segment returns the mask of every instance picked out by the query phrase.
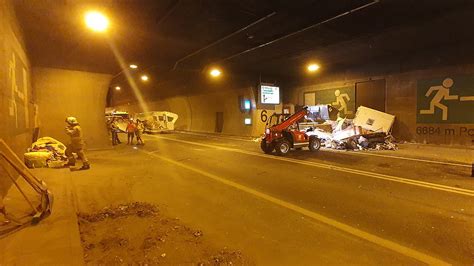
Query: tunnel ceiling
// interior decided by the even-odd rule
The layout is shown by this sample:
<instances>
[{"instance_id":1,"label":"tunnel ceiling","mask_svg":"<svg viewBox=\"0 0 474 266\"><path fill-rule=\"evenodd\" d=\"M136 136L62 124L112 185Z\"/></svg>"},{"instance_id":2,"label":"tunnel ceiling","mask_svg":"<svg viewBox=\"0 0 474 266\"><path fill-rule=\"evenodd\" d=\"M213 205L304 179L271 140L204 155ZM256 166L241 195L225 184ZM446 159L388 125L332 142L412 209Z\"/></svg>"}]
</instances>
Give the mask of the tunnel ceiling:
<instances>
[{"instance_id":1,"label":"tunnel ceiling","mask_svg":"<svg viewBox=\"0 0 474 266\"><path fill-rule=\"evenodd\" d=\"M17 0L13 1L26 40L26 44L33 66L54 67L116 74L120 69L109 45L114 43L126 63L135 63L151 72L168 73L176 66L175 71L200 71L213 63L238 72L250 72L280 75L290 75L300 72L303 65L310 60L317 61L326 68L334 68L362 63L379 57L400 56L418 50L429 49L461 42L472 41L473 15L473 1L443 0L383 0L372 5L370 0L297 0L293 1L257 0L127 0L80 1L76 0L38 1ZM104 11L112 22L107 36L89 31L83 24L84 12L90 9ZM252 23L254 25L176 64L180 59ZM268 43L325 20L330 21L272 43ZM355 12L335 18L339 15L351 10ZM353 10L368 4L366 8ZM266 45L257 49L258 45Z\"/></svg>"}]
</instances>

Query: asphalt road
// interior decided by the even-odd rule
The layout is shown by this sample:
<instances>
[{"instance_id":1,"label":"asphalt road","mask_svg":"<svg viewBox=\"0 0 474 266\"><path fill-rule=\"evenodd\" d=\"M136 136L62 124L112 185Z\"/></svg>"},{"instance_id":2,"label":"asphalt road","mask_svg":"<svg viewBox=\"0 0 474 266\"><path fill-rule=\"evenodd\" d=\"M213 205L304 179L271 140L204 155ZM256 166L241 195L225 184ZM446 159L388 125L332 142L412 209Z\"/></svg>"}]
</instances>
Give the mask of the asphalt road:
<instances>
[{"instance_id":1,"label":"asphalt road","mask_svg":"<svg viewBox=\"0 0 474 266\"><path fill-rule=\"evenodd\" d=\"M228 138L183 134L145 136L146 145L142 146L121 145L112 150L90 153L93 170L79 173L74 181L80 210L84 210L127 201L149 201L165 207L169 213L202 230L217 243L225 243L249 256L258 264L288 265L331 264L458 264L473 265L474 258L474 180L468 177L469 168L387 158L320 151L315 154L307 150L295 151L285 158L262 154L257 142Z\"/></svg>"}]
</instances>

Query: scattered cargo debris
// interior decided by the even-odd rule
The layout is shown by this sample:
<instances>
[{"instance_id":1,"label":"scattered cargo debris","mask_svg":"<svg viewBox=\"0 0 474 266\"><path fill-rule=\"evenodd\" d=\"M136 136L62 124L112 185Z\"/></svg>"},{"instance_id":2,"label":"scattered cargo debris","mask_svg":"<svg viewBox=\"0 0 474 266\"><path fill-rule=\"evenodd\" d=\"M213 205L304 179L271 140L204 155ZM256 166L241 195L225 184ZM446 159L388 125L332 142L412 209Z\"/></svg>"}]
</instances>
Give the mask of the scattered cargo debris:
<instances>
[{"instance_id":1,"label":"scattered cargo debris","mask_svg":"<svg viewBox=\"0 0 474 266\"><path fill-rule=\"evenodd\" d=\"M32 144L28 151L24 155L24 159L25 163L28 168L37 168L44 167L59 168L64 166L67 162L67 156L65 155L66 147L63 143L53 138L49 137L42 137Z\"/></svg>"},{"instance_id":2,"label":"scattered cargo debris","mask_svg":"<svg viewBox=\"0 0 474 266\"><path fill-rule=\"evenodd\" d=\"M276 115L273 121L273 115L267 124L265 134L261 140L261 149L266 153L270 153L274 150L280 155L284 155L292 148L299 148L308 146L310 150L318 150L321 145L327 148L346 150L397 150L398 148L391 134L392 127L395 119L395 116L366 107L360 106L357 110L354 119L350 119L337 117L337 110L329 105L318 105L316 106L306 106L292 116Z\"/></svg>"},{"instance_id":3,"label":"scattered cargo debris","mask_svg":"<svg viewBox=\"0 0 474 266\"><path fill-rule=\"evenodd\" d=\"M322 140L322 145L328 148L338 149L361 150L397 150L398 148L391 134L392 127L395 119L395 116L363 106L360 106L357 110L354 119L338 118L336 121L332 120L327 120L322 124L330 125L330 128L318 126L309 130L307 134L316 136Z\"/></svg>"},{"instance_id":4,"label":"scattered cargo debris","mask_svg":"<svg viewBox=\"0 0 474 266\"><path fill-rule=\"evenodd\" d=\"M81 239L84 251L84 260L87 265L127 264L148 265L164 264L169 265L255 265L252 261L245 257L238 251L231 250L225 247L221 248L200 230L195 230L185 225L177 218L172 218L163 213L162 209L152 204L141 202L136 202L105 208L95 213L79 213L78 216Z\"/></svg>"}]
</instances>

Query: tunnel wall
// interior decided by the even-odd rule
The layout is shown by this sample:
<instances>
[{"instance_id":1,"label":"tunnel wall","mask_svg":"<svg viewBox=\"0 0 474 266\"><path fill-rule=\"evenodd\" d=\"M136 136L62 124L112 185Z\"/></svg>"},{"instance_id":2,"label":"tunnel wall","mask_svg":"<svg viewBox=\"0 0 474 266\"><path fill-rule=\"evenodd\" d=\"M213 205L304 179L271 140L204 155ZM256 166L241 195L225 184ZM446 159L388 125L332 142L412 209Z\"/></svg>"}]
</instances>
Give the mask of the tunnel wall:
<instances>
[{"instance_id":1,"label":"tunnel wall","mask_svg":"<svg viewBox=\"0 0 474 266\"><path fill-rule=\"evenodd\" d=\"M14 12L11 1L0 1L0 119L1 123L0 132L0 136L14 151L21 158L27 147L31 144L32 138L32 131L35 126L34 121L34 112L35 94L31 86L30 63L27 55L21 30ZM11 185L11 182L7 180L5 173L0 168L0 198L3 198Z\"/></svg>"},{"instance_id":2,"label":"tunnel wall","mask_svg":"<svg viewBox=\"0 0 474 266\"><path fill-rule=\"evenodd\" d=\"M231 135L250 136L258 136L263 133L265 124L260 121L260 110L256 110L255 97L255 88L249 87L240 89L208 92L186 96L179 96L153 101L147 101L149 109L153 111L170 111L178 114L179 118L174 127L179 130L210 133L219 133ZM127 111L131 114L142 112L142 110L138 104L125 104L114 106L115 110ZM247 112L241 110L241 99L247 99L251 100L253 107L251 111ZM222 113L222 132L217 132L216 129L217 112ZM244 118L252 118L252 125L244 125Z\"/></svg>"},{"instance_id":3,"label":"tunnel wall","mask_svg":"<svg viewBox=\"0 0 474 266\"><path fill-rule=\"evenodd\" d=\"M65 123L65 118L69 116L73 116L77 118L82 128L87 148L92 149L104 148L110 146L104 115L108 86L112 77L112 75L87 72L48 68L33 68L33 85L38 92L39 119L40 127L40 136L47 136L55 138L66 144L68 143L68 136L64 133Z\"/></svg>"},{"instance_id":4,"label":"tunnel wall","mask_svg":"<svg viewBox=\"0 0 474 266\"><path fill-rule=\"evenodd\" d=\"M0 1L0 104L0 121L2 121L2 126L0 130L0 138L3 138L13 149L18 154L22 154L26 147L31 144L32 128L34 127L33 108L35 97L31 84L30 73L30 66L20 28L17 21L12 5L10 1Z\"/></svg>"},{"instance_id":5,"label":"tunnel wall","mask_svg":"<svg viewBox=\"0 0 474 266\"><path fill-rule=\"evenodd\" d=\"M417 95L417 90L428 80L433 80L440 85L443 79L449 77L453 78L455 86L459 87L462 80L474 81L474 65L466 64L432 68L402 72L398 73L370 75L370 72L362 72L356 70L324 75L302 86L297 86L292 89L290 101L301 105L305 104L305 94L319 91L330 90L343 87L355 88L356 83L385 79L385 112L395 115L396 119L393 129L393 134L397 139L412 142L434 144L461 145L474 145L474 126L473 122L461 123L450 123L450 117L447 121L431 122L427 123L417 122L417 115L420 110L417 106L419 98L425 98ZM462 88L456 90L454 94L474 95L474 82L467 85L463 83ZM466 113L461 115L467 120L473 117L473 113ZM463 102L464 106L474 107L474 101L470 102ZM433 117L441 118L441 112L437 109ZM442 101L445 105L456 104L455 101L450 102ZM431 97L437 93L433 92Z\"/></svg>"}]
</instances>

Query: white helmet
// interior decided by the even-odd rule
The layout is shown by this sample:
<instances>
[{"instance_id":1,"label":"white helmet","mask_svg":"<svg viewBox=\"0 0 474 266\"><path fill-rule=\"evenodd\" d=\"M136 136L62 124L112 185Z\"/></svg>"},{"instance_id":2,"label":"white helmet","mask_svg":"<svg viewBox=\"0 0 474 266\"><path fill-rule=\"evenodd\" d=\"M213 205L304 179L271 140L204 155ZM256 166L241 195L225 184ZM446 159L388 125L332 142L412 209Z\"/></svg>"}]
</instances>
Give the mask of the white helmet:
<instances>
[{"instance_id":1,"label":"white helmet","mask_svg":"<svg viewBox=\"0 0 474 266\"><path fill-rule=\"evenodd\" d=\"M67 117L66 120L67 123L71 125L79 124L78 123L78 122L76 118L74 117Z\"/></svg>"}]
</instances>

